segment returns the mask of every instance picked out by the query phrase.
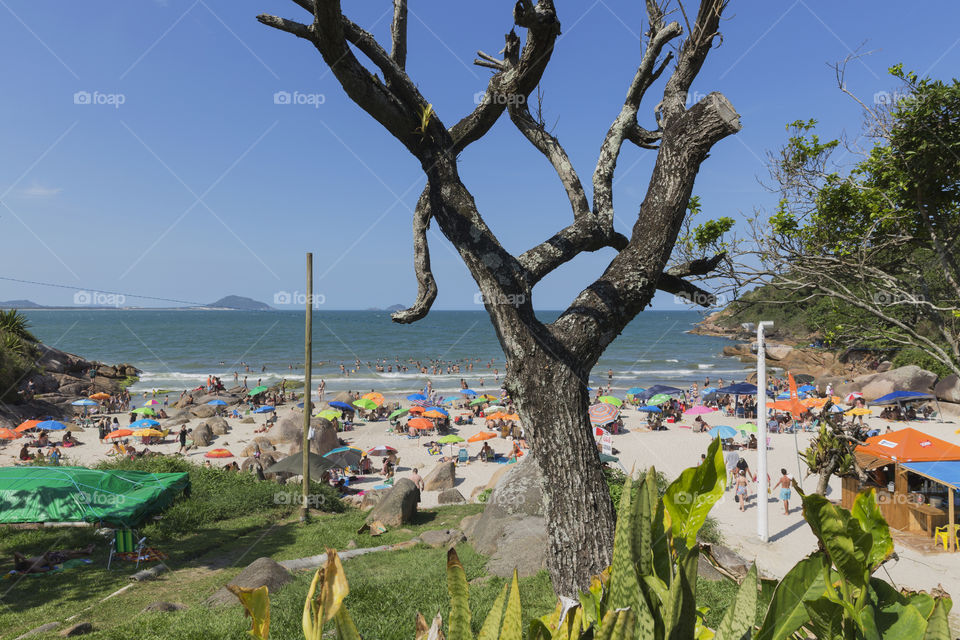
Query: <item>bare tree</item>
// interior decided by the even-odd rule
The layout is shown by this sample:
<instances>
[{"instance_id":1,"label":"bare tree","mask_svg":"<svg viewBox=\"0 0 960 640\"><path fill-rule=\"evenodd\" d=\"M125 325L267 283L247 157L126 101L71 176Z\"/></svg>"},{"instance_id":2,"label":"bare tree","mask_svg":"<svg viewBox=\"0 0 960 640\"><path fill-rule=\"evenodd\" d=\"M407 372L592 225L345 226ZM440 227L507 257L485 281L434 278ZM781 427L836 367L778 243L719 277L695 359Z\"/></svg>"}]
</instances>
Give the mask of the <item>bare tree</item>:
<instances>
[{"instance_id":1,"label":"bare tree","mask_svg":"<svg viewBox=\"0 0 960 640\"><path fill-rule=\"evenodd\" d=\"M666 5L646 0L649 28L640 61L620 111L604 137L593 176L592 200L588 197L573 164L558 140L530 113L527 104L550 60L560 27L553 0L518 0L512 22L527 33L523 44L513 28L506 36L502 59L480 52L476 64L493 70L481 105L449 127L406 72L406 0L395 0L391 55L369 33L343 15L339 0L293 0L313 18L306 24L270 15L257 16L261 23L305 39L316 47L348 96L386 129L420 162L428 181L413 213L414 259L419 292L414 306L393 315L395 322L410 323L426 316L438 292L431 270L426 231L432 219L456 249L478 285L507 359L506 385L527 428L534 459L547 472L544 492L550 544L548 564L558 594L573 595L611 562L614 513L601 470L587 414L589 372L609 344L650 301L658 289L712 302L712 297L684 279L710 269L710 260L679 265L664 273L686 211L697 172L713 145L740 129L739 116L724 95L713 93L687 109L687 92L719 35L719 22L728 0L702 0L694 22L676 49L676 60L655 109L656 125L648 130L638 122L638 110L647 92L675 56L664 48L684 33L678 22L666 22ZM571 203L573 222L517 257L507 252L485 222L458 172L458 153L486 134L504 112L553 166ZM581 253L607 247L618 251L601 276L580 293L556 321L546 325L535 318L531 290L542 278ZM614 231L613 176L624 142L658 150L655 166L630 238ZM360 63L352 46L380 71L383 80Z\"/></svg>"}]
</instances>

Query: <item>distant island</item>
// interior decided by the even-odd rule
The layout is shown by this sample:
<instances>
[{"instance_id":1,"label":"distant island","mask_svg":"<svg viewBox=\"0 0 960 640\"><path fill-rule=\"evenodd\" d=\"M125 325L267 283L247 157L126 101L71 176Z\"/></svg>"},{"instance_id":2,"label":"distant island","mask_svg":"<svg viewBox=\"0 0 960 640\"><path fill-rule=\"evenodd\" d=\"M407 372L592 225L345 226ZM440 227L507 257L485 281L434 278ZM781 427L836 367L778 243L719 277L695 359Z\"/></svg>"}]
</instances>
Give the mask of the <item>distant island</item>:
<instances>
[{"instance_id":1,"label":"distant island","mask_svg":"<svg viewBox=\"0 0 960 640\"><path fill-rule=\"evenodd\" d=\"M102 305L76 304L71 306L63 305L48 306L39 304L32 301L24 299L0 301L0 309L45 310L65 310L88 309L104 310L110 309L181 310L229 310L252 311L268 311L274 308L264 303L244 296L228 295L214 302L204 305L173 307L143 307L131 305Z\"/></svg>"},{"instance_id":2,"label":"distant island","mask_svg":"<svg viewBox=\"0 0 960 640\"><path fill-rule=\"evenodd\" d=\"M272 310L272 307L262 302L246 297L234 295L229 295L207 305L205 307L216 309L243 310L248 311L261 311Z\"/></svg>"},{"instance_id":3,"label":"distant island","mask_svg":"<svg viewBox=\"0 0 960 640\"><path fill-rule=\"evenodd\" d=\"M379 311L394 312L403 310L407 308L406 305L399 304L395 304L385 308L372 307L364 310L369 311Z\"/></svg>"}]
</instances>

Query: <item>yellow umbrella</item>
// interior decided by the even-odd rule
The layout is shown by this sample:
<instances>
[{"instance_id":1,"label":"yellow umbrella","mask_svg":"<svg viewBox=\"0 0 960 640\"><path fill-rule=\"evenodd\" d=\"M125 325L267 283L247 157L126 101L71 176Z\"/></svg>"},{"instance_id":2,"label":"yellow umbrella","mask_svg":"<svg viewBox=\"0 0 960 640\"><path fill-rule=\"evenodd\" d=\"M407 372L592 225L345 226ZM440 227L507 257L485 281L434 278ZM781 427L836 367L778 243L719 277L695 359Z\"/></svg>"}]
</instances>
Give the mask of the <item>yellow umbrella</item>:
<instances>
[{"instance_id":1,"label":"yellow umbrella","mask_svg":"<svg viewBox=\"0 0 960 640\"><path fill-rule=\"evenodd\" d=\"M872 410L862 407L859 407L852 409L845 412L846 415L850 415L859 416L865 415L872 414Z\"/></svg>"},{"instance_id":2,"label":"yellow umbrella","mask_svg":"<svg viewBox=\"0 0 960 640\"><path fill-rule=\"evenodd\" d=\"M139 429L132 432L133 436L141 437L146 436L154 436L156 437L163 436L163 432L155 429L149 428L145 428L143 429Z\"/></svg>"}]
</instances>

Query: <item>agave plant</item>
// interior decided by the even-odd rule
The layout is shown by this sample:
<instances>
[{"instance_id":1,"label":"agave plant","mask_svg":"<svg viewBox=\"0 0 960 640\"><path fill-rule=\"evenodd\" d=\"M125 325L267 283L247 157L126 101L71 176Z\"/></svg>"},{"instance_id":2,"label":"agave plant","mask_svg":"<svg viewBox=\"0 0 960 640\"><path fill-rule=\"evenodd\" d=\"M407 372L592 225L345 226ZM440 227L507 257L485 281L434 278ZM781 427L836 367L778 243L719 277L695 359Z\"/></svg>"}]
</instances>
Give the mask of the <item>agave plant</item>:
<instances>
[{"instance_id":1,"label":"agave plant","mask_svg":"<svg viewBox=\"0 0 960 640\"><path fill-rule=\"evenodd\" d=\"M19 311L15 309L0 310L0 333L10 335L27 342L37 342L37 340L29 330L29 320Z\"/></svg>"}]
</instances>

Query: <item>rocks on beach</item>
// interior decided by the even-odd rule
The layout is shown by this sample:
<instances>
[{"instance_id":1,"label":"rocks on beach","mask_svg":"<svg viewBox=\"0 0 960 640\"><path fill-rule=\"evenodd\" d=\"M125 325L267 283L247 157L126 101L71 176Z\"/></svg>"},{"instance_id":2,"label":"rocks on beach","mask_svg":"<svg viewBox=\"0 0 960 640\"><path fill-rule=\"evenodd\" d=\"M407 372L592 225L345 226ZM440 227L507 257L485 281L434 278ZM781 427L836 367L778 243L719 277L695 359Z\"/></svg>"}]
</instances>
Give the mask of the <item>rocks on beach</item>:
<instances>
[{"instance_id":1,"label":"rocks on beach","mask_svg":"<svg viewBox=\"0 0 960 640\"><path fill-rule=\"evenodd\" d=\"M293 579L289 571L271 558L261 557L250 564L228 584L239 587L255 589L266 585L271 594ZM207 599L207 605L213 607L234 604L240 604L236 596L224 586Z\"/></svg>"},{"instance_id":2,"label":"rocks on beach","mask_svg":"<svg viewBox=\"0 0 960 640\"><path fill-rule=\"evenodd\" d=\"M420 491L410 479L403 478L396 481L394 487L383 496L368 515L366 521L368 523L379 521L388 527L399 527L412 521L417 512L417 505L420 499Z\"/></svg>"}]
</instances>

